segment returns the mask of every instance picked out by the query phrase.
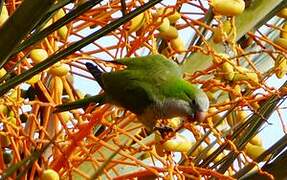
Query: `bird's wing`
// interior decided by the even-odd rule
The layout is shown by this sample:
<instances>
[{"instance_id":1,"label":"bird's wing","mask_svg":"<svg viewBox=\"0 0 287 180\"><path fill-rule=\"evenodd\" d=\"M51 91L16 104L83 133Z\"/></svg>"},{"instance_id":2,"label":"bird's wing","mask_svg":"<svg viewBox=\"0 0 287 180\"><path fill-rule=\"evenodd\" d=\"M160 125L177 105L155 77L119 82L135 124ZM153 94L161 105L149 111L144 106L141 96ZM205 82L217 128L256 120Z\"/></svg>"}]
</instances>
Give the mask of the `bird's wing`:
<instances>
[{"instance_id":1,"label":"bird's wing","mask_svg":"<svg viewBox=\"0 0 287 180\"><path fill-rule=\"evenodd\" d=\"M152 88L150 84L142 79L142 75L138 74L138 71L128 70L123 70L125 71L120 71L108 73L104 73L102 77L103 78L104 90L107 95L107 100L114 104L119 105L137 114L141 114L148 106L152 104L155 100L153 96Z\"/></svg>"},{"instance_id":2,"label":"bird's wing","mask_svg":"<svg viewBox=\"0 0 287 180\"><path fill-rule=\"evenodd\" d=\"M125 65L128 67L126 69L143 71L150 74L154 74L156 73L162 76L164 76L168 74L172 74L173 76L182 77L182 72L179 66L174 62L173 61L166 58L162 55L151 55L147 56L132 58L125 58L114 61L110 61L113 63Z\"/></svg>"},{"instance_id":3,"label":"bird's wing","mask_svg":"<svg viewBox=\"0 0 287 180\"><path fill-rule=\"evenodd\" d=\"M83 108L87 106L91 103L94 103L98 105L101 105L105 103L105 96L104 94L100 94L98 95L97 95L89 97L72 102L56 106L54 111L55 113L60 112L66 111L79 108Z\"/></svg>"}]
</instances>

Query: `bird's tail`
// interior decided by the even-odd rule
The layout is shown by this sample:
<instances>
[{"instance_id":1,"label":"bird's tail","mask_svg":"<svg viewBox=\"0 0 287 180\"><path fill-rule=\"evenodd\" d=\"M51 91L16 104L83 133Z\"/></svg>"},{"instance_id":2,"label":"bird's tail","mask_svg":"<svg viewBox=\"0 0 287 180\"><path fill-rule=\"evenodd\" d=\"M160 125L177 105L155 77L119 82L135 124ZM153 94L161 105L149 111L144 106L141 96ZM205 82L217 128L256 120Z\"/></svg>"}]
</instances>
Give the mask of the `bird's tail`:
<instances>
[{"instance_id":1,"label":"bird's tail","mask_svg":"<svg viewBox=\"0 0 287 180\"><path fill-rule=\"evenodd\" d=\"M87 106L92 103L99 105L101 105L105 103L105 96L104 94L100 94L98 95L87 97L83 99L79 100L69 103L56 106L54 112L56 113L66 111L73 110L71 109L83 108Z\"/></svg>"},{"instance_id":2,"label":"bird's tail","mask_svg":"<svg viewBox=\"0 0 287 180\"><path fill-rule=\"evenodd\" d=\"M91 63L87 62L86 61L85 65L88 70L99 84L102 88L103 87L103 83L101 77L102 73L103 73L98 67Z\"/></svg>"}]
</instances>

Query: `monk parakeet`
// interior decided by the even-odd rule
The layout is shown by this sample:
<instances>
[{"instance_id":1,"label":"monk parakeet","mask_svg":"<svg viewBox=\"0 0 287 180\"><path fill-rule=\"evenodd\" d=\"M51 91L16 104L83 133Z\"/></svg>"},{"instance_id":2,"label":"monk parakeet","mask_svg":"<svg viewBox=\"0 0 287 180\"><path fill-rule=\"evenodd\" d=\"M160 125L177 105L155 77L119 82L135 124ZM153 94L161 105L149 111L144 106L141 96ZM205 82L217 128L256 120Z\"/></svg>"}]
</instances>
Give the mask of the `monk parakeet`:
<instances>
[{"instance_id":1,"label":"monk parakeet","mask_svg":"<svg viewBox=\"0 0 287 180\"><path fill-rule=\"evenodd\" d=\"M143 123L150 131L154 128L158 119L163 119L177 117L190 117L193 121L202 120L204 113L209 109L209 101L207 95L199 88L183 79L183 75L179 66L174 62L161 55L150 55L150 56L131 58L126 58L118 60L112 62L117 64L124 65L125 69L113 72L103 72L96 66L91 63L86 63L86 67L100 85L104 91L104 93L66 104L56 106L55 112L59 112L69 110L86 106L90 103L95 103L99 105L106 103L108 103L123 107L136 114L140 122Z\"/></svg>"}]
</instances>

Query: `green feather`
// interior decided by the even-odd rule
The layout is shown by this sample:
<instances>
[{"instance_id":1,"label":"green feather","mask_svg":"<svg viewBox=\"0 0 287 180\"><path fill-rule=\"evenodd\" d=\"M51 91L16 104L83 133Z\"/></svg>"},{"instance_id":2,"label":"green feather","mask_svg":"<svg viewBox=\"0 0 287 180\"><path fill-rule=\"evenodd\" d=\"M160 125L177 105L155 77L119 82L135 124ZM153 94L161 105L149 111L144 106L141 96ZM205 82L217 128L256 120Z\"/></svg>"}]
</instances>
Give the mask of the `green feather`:
<instances>
[{"instance_id":1,"label":"green feather","mask_svg":"<svg viewBox=\"0 0 287 180\"><path fill-rule=\"evenodd\" d=\"M105 95L103 94L99 94L99 95L87 97L83 99L79 100L69 103L56 106L54 111L55 113L59 112L68 111L73 109L82 108L89 105L90 103L94 103L98 105L101 105L105 103Z\"/></svg>"}]
</instances>

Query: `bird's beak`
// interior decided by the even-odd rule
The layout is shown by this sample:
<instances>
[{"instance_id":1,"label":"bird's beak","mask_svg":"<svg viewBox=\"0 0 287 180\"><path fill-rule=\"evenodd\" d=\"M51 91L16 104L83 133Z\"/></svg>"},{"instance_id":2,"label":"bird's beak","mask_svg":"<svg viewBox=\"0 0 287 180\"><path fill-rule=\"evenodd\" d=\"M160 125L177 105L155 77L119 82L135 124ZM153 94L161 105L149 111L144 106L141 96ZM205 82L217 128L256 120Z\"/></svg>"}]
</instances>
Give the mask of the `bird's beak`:
<instances>
[{"instance_id":1,"label":"bird's beak","mask_svg":"<svg viewBox=\"0 0 287 180\"><path fill-rule=\"evenodd\" d=\"M198 122L202 122L206 117L206 112L198 111L194 114L195 115L189 116L187 120L191 122L196 122L194 121Z\"/></svg>"},{"instance_id":2,"label":"bird's beak","mask_svg":"<svg viewBox=\"0 0 287 180\"><path fill-rule=\"evenodd\" d=\"M201 122L206 118L206 112L198 111L197 111L195 115L195 120Z\"/></svg>"}]
</instances>

